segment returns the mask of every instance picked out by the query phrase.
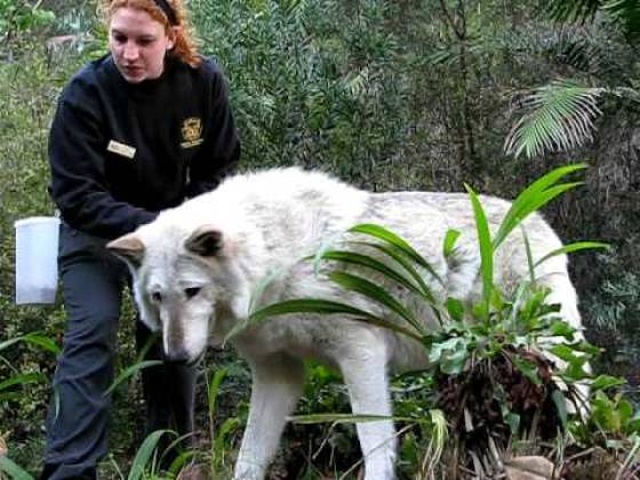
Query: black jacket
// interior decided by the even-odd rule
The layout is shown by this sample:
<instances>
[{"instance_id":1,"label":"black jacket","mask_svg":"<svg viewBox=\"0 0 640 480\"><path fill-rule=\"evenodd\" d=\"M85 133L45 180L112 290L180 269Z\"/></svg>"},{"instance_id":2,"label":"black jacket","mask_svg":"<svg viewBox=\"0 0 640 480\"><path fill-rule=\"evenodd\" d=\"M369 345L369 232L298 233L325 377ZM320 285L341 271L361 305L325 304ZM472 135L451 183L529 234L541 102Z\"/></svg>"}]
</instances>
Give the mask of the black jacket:
<instances>
[{"instance_id":1,"label":"black jacket","mask_svg":"<svg viewBox=\"0 0 640 480\"><path fill-rule=\"evenodd\" d=\"M195 69L176 59L168 60L161 78L130 85L119 73L111 57L108 55L89 64L74 76L61 95L50 133L49 156L51 171L50 193L61 213L63 220L74 228L108 239L116 238L153 219L160 210L179 205L184 199L215 188L224 176L234 170L240 155L240 143L234 125L225 79L216 64L206 59Z\"/></svg>"}]
</instances>

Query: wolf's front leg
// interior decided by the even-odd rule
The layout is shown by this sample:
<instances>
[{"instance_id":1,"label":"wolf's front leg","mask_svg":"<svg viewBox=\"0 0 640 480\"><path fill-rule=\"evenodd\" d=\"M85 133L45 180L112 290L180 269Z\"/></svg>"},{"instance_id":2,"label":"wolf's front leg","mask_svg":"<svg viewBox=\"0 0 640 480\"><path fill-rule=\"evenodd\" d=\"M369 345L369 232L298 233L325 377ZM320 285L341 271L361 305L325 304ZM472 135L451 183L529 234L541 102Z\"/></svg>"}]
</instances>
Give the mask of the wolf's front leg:
<instances>
[{"instance_id":1,"label":"wolf's front leg","mask_svg":"<svg viewBox=\"0 0 640 480\"><path fill-rule=\"evenodd\" d=\"M287 416L292 412L301 394L304 381L304 368L301 360L283 354L279 354L265 358L255 359L251 366L253 379L248 421L237 460L234 475L234 480L262 480L265 476L267 468L277 449Z\"/></svg>"},{"instance_id":2,"label":"wolf's front leg","mask_svg":"<svg viewBox=\"0 0 640 480\"><path fill-rule=\"evenodd\" d=\"M387 366L387 356L386 347L379 333L369 331L350 344L348 354L338 360L347 387L349 391L352 410L355 415L370 415L391 417L392 411L386 370ZM365 480L391 480L395 478L396 435L392 420L384 420L358 423L356 427L364 459L365 469Z\"/></svg>"}]
</instances>

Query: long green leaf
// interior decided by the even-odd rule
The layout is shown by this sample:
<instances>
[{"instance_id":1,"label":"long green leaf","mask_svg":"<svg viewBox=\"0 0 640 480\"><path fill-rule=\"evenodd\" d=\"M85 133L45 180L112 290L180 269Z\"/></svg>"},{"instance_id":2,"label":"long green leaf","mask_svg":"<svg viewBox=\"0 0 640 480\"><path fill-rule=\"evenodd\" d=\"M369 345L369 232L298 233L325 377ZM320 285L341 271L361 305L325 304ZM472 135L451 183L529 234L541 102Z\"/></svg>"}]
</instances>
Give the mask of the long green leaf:
<instances>
[{"instance_id":1,"label":"long green leaf","mask_svg":"<svg viewBox=\"0 0 640 480\"><path fill-rule=\"evenodd\" d=\"M590 385L592 391L604 390L615 387L618 387L626 384L627 380L619 377L615 377L608 375L600 375L593 380Z\"/></svg>"},{"instance_id":2,"label":"long green leaf","mask_svg":"<svg viewBox=\"0 0 640 480\"><path fill-rule=\"evenodd\" d=\"M291 416L287 419L293 423L302 424L313 424L324 423L341 424L364 423L394 420L392 421L407 422L416 422L416 418L406 417L375 415L361 414L334 414L314 414Z\"/></svg>"},{"instance_id":3,"label":"long green leaf","mask_svg":"<svg viewBox=\"0 0 640 480\"><path fill-rule=\"evenodd\" d=\"M533 259L533 255L530 242L527 234L525 229L521 227L525 249L527 261L527 269L529 273L529 282L532 283L535 281L535 267ZM518 298L518 296L515 297Z\"/></svg>"},{"instance_id":4,"label":"long green leaf","mask_svg":"<svg viewBox=\"0 0 640 480\"><path fill-rule=\"evenodd\" d=\"M501 224L494 240L494 248L497 249L515 227L521 224L527 217L547 204L555 198L569 190L574 188L579 185L582 185L582 182L572 182L553 186L543 191L537 192L535 196L528 197L526 200L516 205L516 210L512 217L508 218Z\"/></svg>"},{"instance_id":5,"label":"long green leaf","mask_svg":"<svg viewBox=\"0 0 640 480\"><path fill-rule=\"evenodd\" d=\"M535 262L534 268L551 258L559 255L568 254L588 249L609 249L610 245L605 243L597 242L586 241L584 242L576 242L566 245L547 254Z\"/></svg>"},{"instance_id":6,"label":"long green leaf","mask_svg":"<svg viewBox=\"0 0 640 480\"><path fill-rule=\"evenodd\" d=\"M377 238L386 242L397 246L408 253L408 256L412 256L418 264L423 258L415 251L411 245L395 233L380 225L374 224L359 224L350 228L347 232L356 233L362 233Z\"/></svg>"},{"instance_id":7,"label":"long green leaf","mask_svg":"<svg viewBox=\"0 0 640 480\"><path fill-rule=\"evenodd\" d=\"M366 267L399 284L419 296L424 296L423 292L414 282L384 263L371 256L349 251L330 250L325 252L323 255L324 258L349 264Z\"/></svg>"},{"instance_id":8,"label":"long green leaf","mask_svg":"<svg viewBox=\"0 0 640 480\"><path fill-rule=\"evenodd\" d=\"M181 478L179 472L190 462L193 460L196 455L196 451L192 450L185 451L182 451L176 456L173 459L167 470L168 475L165 477L164 475L160 478ZM160 458L160 462L161 464L168 455L172 455L171 449L175 447L180 443L182 439L178 438L167 447ZM150 480L155 480L156 476L150 475Z\"/></svg>"},{"instance_id":9,"label":"long green leaf","mask_svg":"<svg viewBox=\"0 0 640 480\"><path fill-rule=\"evenodd\" d=\"M30 475L27 471L23 469L10 459L6 456L0 455L0 471L8 475L10 479L17 480L34 480L34 477Z\"/></svg>"},{"instance_id":10,"label":"long green leaf","mask_svg":"<svg viewBox=\"0 0 640 480\"><path fill-rule=\"evenodd\" d=\"M47 377L41 373L26 373L24 374L19 374L1 382L0 383L0 392L6 389L15 385L21 385L43 381Z\"/></svg>"},{"instance_id":11,"label":"long green leaf","mask_svg":"<svg viewBox=\"0 0 640 480\"><path fill-rule=\"evenodd\" d=\"M351 320L364 322L377 326L384 327L420 341L424 340L420 336L415 334L415 332L378 317L366 311L341 303L333 301L321 299L293 299L265 306L258 310L251 315L249 321L245 327L250 326L254 326L265 321L271 317L289 314L298 314L305 313L327 315L348 315ZM240 332L236 331L232 334L235 335ZM231 334L227 336L230 338Z\"/></svg>"},{"instance_id":12,"label":"long green leaf","mask_svg":"<svg viewBox=\"0 0 640 480\"><path fill-rule=\"evenodd\" d=\"M309 313L326 314L342 314L362 316L366 316L370 315L369 313L351 306L337 302L321 299L316 299L306 298L304 299L292 299L264 306L252 313L249 319L249 325L253 326L257 325L271 317L289 314Z\"/></svg>"},{"instance_id":13,"label":"long green leaf","mask_svg":"<svg viewBox=\"0 0 640 480\"><path fill-rule=\"evenodd\" d=\"M568 418L567 403L565 396L558 388L551 393L552 400L556 408L557 413L561 423L563 431L566 431L567 427Z\"/></svg>"},{"instance_id":14,"label":"long green leaf","mask_svg":"<svg viewBox=\"0 0 640 480\"><path fill-rule=\"evenodd\" d=\"M428 271L440 283L444 285L443 281L435 271L429 262L424 259L408 242L389 230L381 226L373 224L359 224L347 230L352 233L359 233L368 235L381 240L395 247L417 264Z\"/></svg>"},{"instance_id":15,"label":"long green leaf","mask_svg":"<svg viewBox=\"0 0 640 480\"><path fill-rule=\"evenodd\" d=\"M28 334L0 342L0 351L1 351L17 343L22 342L34 345L51 352L57 354L60 352L59 346L50 338L37 332L33 332Z\"/></svg>"},{"instance_id":16,"label":"long green leaf","mask_svg":"<svg viewBox=\"0 0 640 480\"><path fill-rule=\"evenodd\" d=\"M557 189L557 182L564 177L576 171L587 168L586 164L580 163L559 167L546 174L532 183L519 194L512 204L509 210L505 216L494 238L494 248L497 248L514 228L522 222L528 215L541 208L554 198L570 188L576 187L579 183L573 183L565 184L571 186L564 189Z\"/></svg>"},{"instance_id":17,"label":"long green leaf","mask_svg":"<svg viewBox=\"0 0 640 480\"><path fill-rule=\"evenodd\" d=\"M153 461L154 455L157 451L158 444L162 436L169 433L174 433L169 430L157 430L148 435L138 450L132 464L132 466L128 476L128 480L141 480L145 478L145 472L154 466L149 463Z\"/></svg>"},{"instance_id":18,"label":"long green leaf","mask_svg":"<svg viewBox=\"0 0 640 480\"><path fill-rule=\"evenodd\" d=\"M236 417L230 417L225 420L218 429L215 436L214 447L214 459L217 464L222 464L224 457L225 448L229 446L228 440L229 434L233 432L242 426L240 419Z\"/></svg>"},{"instance_id":19,"label":"long green leaf","mask_svg":"<svg viewBox=\"0 0 640 480\"><path fill-rule=\"evenodd\" d=\"M505 218L508 218L516 212L520 210L528 210L531 208L524 209L521 205L527 205L541 192L553 186L561 179L567 175L576 171L587 168L587 165L583 163L577 163L556 168L541 177L533 182L521 192L513 203L516 206L512 208L514 212L507 215Z\"/></svg>"},{"instance_id":20,"label":"long green leaf","mask_svg":"<svg viewBox=\"0 0 640 480\"><path fill-rule=\"evenodd\" d=\"M403 255L397 250L392 247L393 246L378 243L360 242L350 242L353 246L368 247L378 250L394 260L394 262L410 275L410 277L414 280L421 290L421 294L427 301L431 305L436 305L437 302L431 288L420 273L415 267L415 262ZM431 275L436 279L440 278L436 275Z\"/></svg>"},{"instance_id":21,"label":"long green leaf","mask_svg":"<svg viewBox=\"0 0 640 480\"><path fill-rule=\"evenodd\" d=\"M214 414L216 407L216 400L218 396L219 392L220 386L227 373L227 368L218 368L214 373L211 378L210 382L208 386L208 406L209 414Z\"/></svg>"},{"instance_id":22,"label":"long green leaf","mask_svg":"<svg viewBox=\"0 0 640 480\"><path fill-rule=\"evenodd\" d=\"M461 234L460 230L451 229L447 230L443 244L443 254L445 258L449 257L453 253L455 248L455 244Z\"/></svg>"},{"instance_id":23,"label":"long green leaf","mask_svg":"<svg viewBox=\"0 0 640 480\"><path fill-rule=\"evenodd\" d=\"M59 346L56 341L45 335L37 333L31 333L23 337L24 341L29 344L39 347L44 350L50 352L54 354L59 354L61 350Z\"/></svg>"},{"instance_id":24,"label":"long green leaf","mask_svg":"<svg viewBox=\"0 0 640 480\"><path fill-rule=\"evenodd\" d=\"M123 382L129 378L133 376L142 369L164 364L161 360L145 360L137 363L127 368L122 372L118 376L105 392L105 396L109 394Z\"/></svg>"},{"instance_id":25,"label":"long green leaf","mask_svg":"<svg viewBox=\"0 0 640 480\"><path fill-rule=\"evenodd\" d=\"M475 219L478 238L478 243L481 260L481 271L483 290L483 302L485 311L484 314L488 315L491 296L494 287L493 278L494 273L493 266L493 255L494 253L487 218L478 196L471 188L470 186L465 184L471 200Z\"/></svg>"},{"instance_id":26,"label":"long green leaf","mask_svg":"<svg viewBox=\"0 0 640 480\"><path fill-rule=\"evenodd\" d=\"M397 300L384 288L362 277L345 272L330 272L329 278L344 289L358 293L380 304L399 315L411 325L419 334L424 335L423 329L419 322L408 309Z\"/></svg>"}]
</instances>

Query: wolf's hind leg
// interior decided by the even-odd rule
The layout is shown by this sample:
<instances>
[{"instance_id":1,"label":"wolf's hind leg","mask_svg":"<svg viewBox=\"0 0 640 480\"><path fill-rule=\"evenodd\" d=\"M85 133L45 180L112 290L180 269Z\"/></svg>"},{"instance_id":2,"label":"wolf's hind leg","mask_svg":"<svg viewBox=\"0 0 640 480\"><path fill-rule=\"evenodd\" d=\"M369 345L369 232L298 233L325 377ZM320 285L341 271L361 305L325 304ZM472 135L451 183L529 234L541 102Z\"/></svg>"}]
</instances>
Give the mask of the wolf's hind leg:
<instances>
[{"instance_id":1,"label":"wolf's hind leg","mask_svg":"<svg viewBox=\"0 0 640 480\"><path fill-rule=\"evenodd\" d=\"M391 417L392 413L386 368L387 364L386 346L377 332L367 332L371 335L359 335L357 343L352 341L347 357L337 359L350 395L352 410L355 415L370 415ZM396 434L391 418L386 420L366 421L356 425L359 440L364 458L365 470L365 480L391 480L395 478Z\"/></svg>"},{"instance_id":2,"label":"wolf's hind leg","mask_svg":"<svg viewBox=\"0 0 640 480\"><path fill-rule=\"evenodd\" d=\"M253 380L248 421L235 467L234 480L262 480L265 476L269 463L276 452L287 417L293 410L301 394L304 381L304 368L301 360L282 354L278 354L265 358L257 359L251 364Z\"/></svg>"}]
</instances>

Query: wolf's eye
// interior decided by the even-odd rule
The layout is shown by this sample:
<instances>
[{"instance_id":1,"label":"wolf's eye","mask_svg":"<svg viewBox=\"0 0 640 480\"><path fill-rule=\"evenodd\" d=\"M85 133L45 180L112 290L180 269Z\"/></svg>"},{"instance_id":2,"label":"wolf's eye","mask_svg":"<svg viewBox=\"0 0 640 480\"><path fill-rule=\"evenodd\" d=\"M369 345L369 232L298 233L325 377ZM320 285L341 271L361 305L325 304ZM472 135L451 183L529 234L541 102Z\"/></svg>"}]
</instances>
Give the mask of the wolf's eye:
<instances>
[{"instance_id":1,"label":"wolf's eye","mask_svg":"<svg viewBox=\"0 0 640 480\"><path fill-rule=\"evenodd\" d=\"M199 287L191 287L185 289L184 292L188 300L192 298L200 292L201 288Z\"/></svg>"},{"instance_id":2,"label":"wolf's eye","mask_svg":"<svg viewBox=\"0 0 640 480\"><path fill-rule=\"evenodd\" d=\"M162 297L161 293L156 291L151 294L151 298L156 302L160 303L162 301Z\"/></svg>"}]
</instances>

